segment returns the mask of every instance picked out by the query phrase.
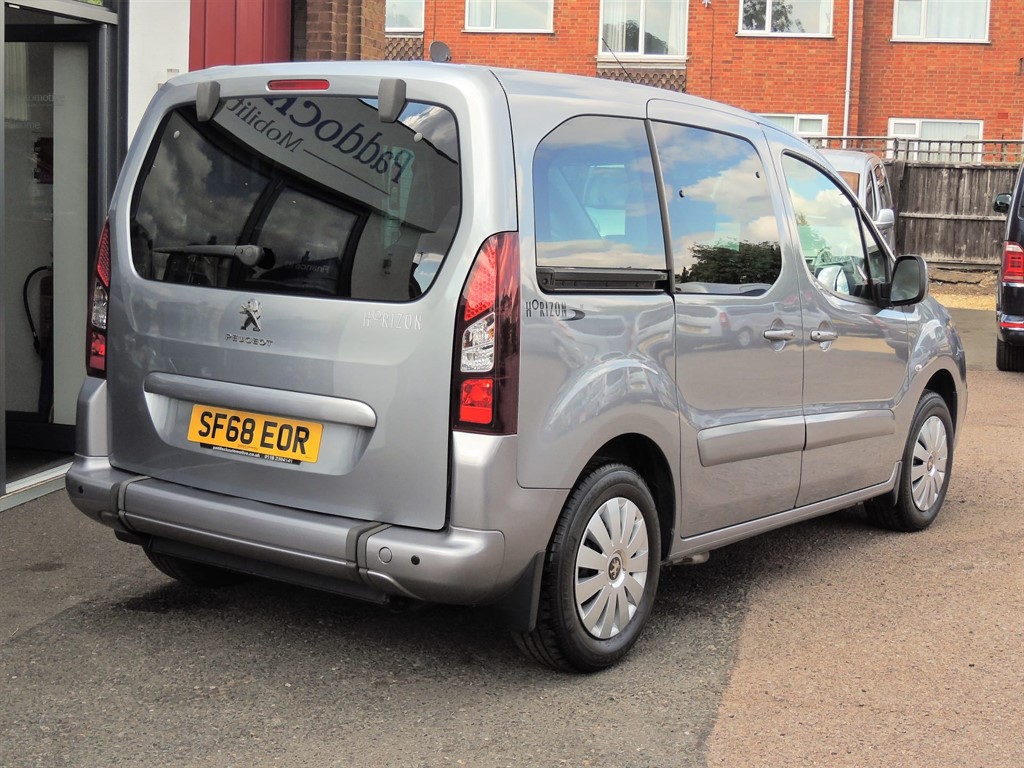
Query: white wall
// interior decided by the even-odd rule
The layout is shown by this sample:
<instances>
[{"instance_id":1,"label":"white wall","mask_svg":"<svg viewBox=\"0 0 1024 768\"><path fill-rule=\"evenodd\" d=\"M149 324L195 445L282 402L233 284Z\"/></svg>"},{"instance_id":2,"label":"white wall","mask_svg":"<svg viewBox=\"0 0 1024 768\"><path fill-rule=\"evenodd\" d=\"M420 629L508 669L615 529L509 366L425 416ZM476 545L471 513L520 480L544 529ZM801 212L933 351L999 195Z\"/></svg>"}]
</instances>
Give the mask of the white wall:
<instances>
[{"instance_id":1,"label":"white wall","mask_svg":"<svg viewBox=\"0 0 1024 768\"><path fill-rule=\"evenodd\" d=\"M86 335L83 321L87 313L87 261L82 255L88 253L88 224L87 207L82 204L88 197L88 133L83 129L88 111L88 51L84 44L55 45L53 70L54 120L53 244L54 296L60 298L54 302L54 424L75 425L77 395L85 376L84 352Z\"/></svg>"},{"instance_id":2,"label":"white wall","mask_svg":"<svg viewBox=\"0 0 1024 768\"><path fill-rule=\"evenodd\" d=\"M160 85L175 74L188 72L189 55L190 0L132 0L130 7L128 36L129 44L127 124L129 142L131 140L148 104Z\"/></svg>"}]
</instances>

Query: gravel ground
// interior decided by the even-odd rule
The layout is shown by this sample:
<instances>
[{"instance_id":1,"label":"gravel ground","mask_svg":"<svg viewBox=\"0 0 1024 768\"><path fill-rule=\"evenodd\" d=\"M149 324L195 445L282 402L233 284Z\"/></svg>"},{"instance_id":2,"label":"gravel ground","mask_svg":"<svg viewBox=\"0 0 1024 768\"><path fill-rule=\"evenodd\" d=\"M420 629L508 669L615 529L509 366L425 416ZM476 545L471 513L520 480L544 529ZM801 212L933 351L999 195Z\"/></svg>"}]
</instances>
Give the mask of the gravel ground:
<instances>
[{"instance_id":1,"label":"gravel ground","mask_svg":"<svg viewBox=\"0 0 1024 768\"><path fill-rule=\"evenodd\" d=\"M708 746L708 766L839 766L1019 768L1024 762L1024 742L1019 738L1024 721L1024 662L1019 651L1024 643L1024 519L1019 480L1024 474L1024 432L999 403L1024 402L1024 375L981 371L972 373L970 413L956 449L954 473L942 515L930 529L920 534L874 533L869 546L858 546L844 558L794 558L756 582L748 597L748 611L741 628L736 663Z\"/></svg>"},{"instance_id":2,"label":"gravel ground","mask_svg":"<svg viewBox=\"0 0 1024 768\"><path fill-rule=\"evenodd\" d=\"M1006 416L1009 404L1024 401L1024 375L971 370L969 414L956 450L954 474L943 513L929 531L914 535L887 533L867 526L858 507L717 550L705 566L665 570L653 619L639 644L620 666L599 675L558 675L526 662L487 612L452 608L397 614L308 590L256 581L210 593L175 585L149 566L143 555L72 509L65 495L54 494L0 514L0 768L148 766L535 766L599 768L855 766L859 768L1018 768L1024 764L1024 660L1024 566L1021 479L1024 475L1024 431ZM970 273L961 279L938 275L933 290L949 306L992 301L992 285ZM980 345L991 347L991 317L977 324Z\"/></svg>"},{"instance_id":3,"label":"gravel ground","mask_svg":"<svg viewBox=\"0 0 1024 768\"><path fill-rule=\"evenodd\" d=\"M931 276L930 293L944 305L951 308L966 309L995 310L995 286L997 278L996 272L962 272L946 270L934 270Z\"/></svg>"}]
</instances>

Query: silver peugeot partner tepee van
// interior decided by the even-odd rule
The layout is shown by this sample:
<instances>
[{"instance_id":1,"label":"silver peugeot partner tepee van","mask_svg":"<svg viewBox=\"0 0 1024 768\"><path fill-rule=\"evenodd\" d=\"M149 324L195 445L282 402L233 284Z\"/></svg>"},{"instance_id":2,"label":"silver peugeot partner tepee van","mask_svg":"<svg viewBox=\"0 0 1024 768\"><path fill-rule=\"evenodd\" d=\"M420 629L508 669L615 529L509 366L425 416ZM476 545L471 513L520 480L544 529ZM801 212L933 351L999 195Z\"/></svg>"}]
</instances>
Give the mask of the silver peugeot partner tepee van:
<instances>
[{"instance_id":1,"label":"silver peugeot partner tepee van","mask_svg":"<svg viewBox=\"0 0 1024 768\"><path fill-rule=\"evenodd\" d=\"M920 530L936 519L949 481L956 429L966 407L964 350L947 312L927 296L926 265L917 257L892 258L869 218L820 155L797 138L747 113L666 91L587 78L425 63L315 63L210 69L170 80L153 100L125 162L95 263L86 382L80 397L77 455L66 486L76 506L143 550L164 573L191 584L218 585L248 572L365 599L499 605L522 649L539 661L564 669L595 670L612 664L634 644L650 614L663 564L701 562L711 550L776 527L864 502L874 520L895 529Z\"/></svg>"}]
</instances>

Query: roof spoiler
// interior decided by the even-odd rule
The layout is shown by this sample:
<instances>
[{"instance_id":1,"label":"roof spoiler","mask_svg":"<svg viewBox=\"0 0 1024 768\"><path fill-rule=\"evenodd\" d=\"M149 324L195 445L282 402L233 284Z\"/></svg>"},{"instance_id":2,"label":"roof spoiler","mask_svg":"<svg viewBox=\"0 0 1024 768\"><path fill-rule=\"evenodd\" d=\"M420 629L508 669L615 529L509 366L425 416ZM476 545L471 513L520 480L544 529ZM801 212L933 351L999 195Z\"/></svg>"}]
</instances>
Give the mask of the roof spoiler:
<instances>
[{"instance_id":1,"label":"roof spoiler","mask_svg":"<svg viewBox=\"0 0 1024 768\"><path fill-rule=\"evenodd\" d=\"M407 85L404 80L395 78L381 78L378 89L378 115L381 122L388 123L395 123L405 106L406 100Z\"/></svg>"},{"instance_id":2,"label":"roof spoiler","mask_svg":"<svg viewBox=\"0 0 1024 768\"><path fill-rule=\"evenodd\" d=\"M212 80L200 82L197 88L196 105L197 118L201 122L206 122L210 120L215 112L220 100L220 85L218 81Z\"/></svg>"}]
</instances>

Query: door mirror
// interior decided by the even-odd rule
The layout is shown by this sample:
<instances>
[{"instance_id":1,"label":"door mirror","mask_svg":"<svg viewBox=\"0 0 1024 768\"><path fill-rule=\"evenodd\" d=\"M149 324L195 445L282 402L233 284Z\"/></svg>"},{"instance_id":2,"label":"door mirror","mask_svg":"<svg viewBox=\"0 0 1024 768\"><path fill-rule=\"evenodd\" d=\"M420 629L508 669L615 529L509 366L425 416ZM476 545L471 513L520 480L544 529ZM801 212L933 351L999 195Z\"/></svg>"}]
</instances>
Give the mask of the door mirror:
<instances>
[{"instance_id":1,"label":"door mirror","mask_svg":"<svg viewBox=\"0 0 1024 768\"><path fill-rule=\"evenodd\" d=\"M1003 193L997 195L994 200L993 206L993 210L1000 213L1008 213L1010 206L1012 197L1010 193Z\"/></svg>"},{"instance_id":2,"label":"door mirror","mask_svg":"<svg viewBox=\"0 0 1024 768\"><path fill-rule=\"evenodd\" d=\"M928 273L927 264L921 256L915 255L903 255L896 260L889 289L888 306L903 306L918 303L924 299L928 291Z\"/></svg>"},{"instance_id":3,"label":"door mirror","mask_svg":"<svg viewBox=\"0 0 1024 768\"><path fill-rule=\"evenodd\" d=\"M874 223L879 230L882 231L892 228L895 224L895 212L890 208L883 208L878 211L878 213Z\"/></svg>"}]
</instances>

